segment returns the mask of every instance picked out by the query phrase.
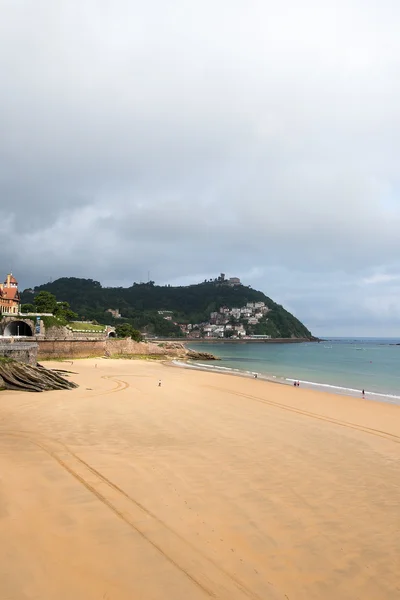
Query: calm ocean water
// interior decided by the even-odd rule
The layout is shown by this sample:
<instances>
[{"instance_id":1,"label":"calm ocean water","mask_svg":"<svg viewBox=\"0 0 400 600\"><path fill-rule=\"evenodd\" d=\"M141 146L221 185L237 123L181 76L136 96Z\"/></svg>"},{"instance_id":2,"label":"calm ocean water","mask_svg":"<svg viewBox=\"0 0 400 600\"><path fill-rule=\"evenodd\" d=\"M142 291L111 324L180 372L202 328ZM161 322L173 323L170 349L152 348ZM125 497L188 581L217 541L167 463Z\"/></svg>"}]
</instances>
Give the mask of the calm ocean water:
<instances>
[{"instance_id":1,"label":"calm ocean water","mask_svg":"<svg viewBox=\"0 0 400 600\"><path fill-rule=\"evenodd\" d=\"M367 398L396 403L400 403L400 344L400 339L376 338L332 338L327 341L316 343L282 344L231 344L217 343L208 345L191 343L190 348L201 351L208 350L222 359L210 367L220 371L229 370L258 373L262 377L275 378L287 383L299 380L302 387L322 388L327 391L358 396L363 388Z\"/></svg>"}]
</instances>

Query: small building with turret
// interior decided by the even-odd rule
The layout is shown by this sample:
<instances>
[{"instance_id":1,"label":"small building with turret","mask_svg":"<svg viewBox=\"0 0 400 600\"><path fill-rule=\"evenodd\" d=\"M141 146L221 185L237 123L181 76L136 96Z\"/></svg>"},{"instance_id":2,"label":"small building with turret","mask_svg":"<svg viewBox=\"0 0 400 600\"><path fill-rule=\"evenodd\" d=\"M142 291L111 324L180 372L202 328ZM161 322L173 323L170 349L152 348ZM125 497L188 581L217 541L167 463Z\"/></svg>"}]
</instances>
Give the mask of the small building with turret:
<instances>
[{"instance_id":1,"label":"small building with turret","mask_svg":"<svg viewBox=\"0 0 400 600\"><path fill-rule=\"evenodd\" d=\"M20 301L20 295L18 289L18 283L14 276L11 273L6 276L4 283L0 283L0 314L9 314L11 315L19 313Z\"/></svg>"}]
</instances>

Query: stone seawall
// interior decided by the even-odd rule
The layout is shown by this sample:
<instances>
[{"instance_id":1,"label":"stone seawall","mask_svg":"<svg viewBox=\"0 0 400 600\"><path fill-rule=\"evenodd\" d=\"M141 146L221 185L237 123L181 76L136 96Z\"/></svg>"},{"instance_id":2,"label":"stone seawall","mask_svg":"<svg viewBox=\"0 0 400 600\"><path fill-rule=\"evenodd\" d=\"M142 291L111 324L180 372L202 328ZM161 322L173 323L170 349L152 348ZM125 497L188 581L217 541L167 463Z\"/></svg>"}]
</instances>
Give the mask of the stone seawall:
<instances>
[{"instance_id":1,"label":"stone seawall","mask_svg":"<svg viewBox=\"0 0 400 600\"><path fill-rule=\"evenodd\" d=\"M88 358L98 356L103 356L105 353L105 340L61 340L57 340L42 340L38 341L38 360L64 358Z\"/></svg>"},{"instance_id":2,"label":"stone seawall","mask_svg":"<svg viewBox=\"0 0 400 600\"><path fill-rule=\"evenodd\" d=\"M35 366L37 362L38 344L33 342L25 343L22 342L16 343L1 341L0 344L0 357L8 358L27 364Z\"/></svg>"},{"instance_id":3,"label":"stone seawall","mask_svg":"<svg viewBox=\"0 0 400 600\"><path fill-rule=\"evenodd\" d=\"M57 358L87 358L101 356L128 355L135 355L186 356L187 350L180 344L176 344L166 343L162 345L152 343L136 342L129 338L123 339L104 338L101 340L52 340L47 339L38 341L38 360Z\"/></svg>"}]
</instances>

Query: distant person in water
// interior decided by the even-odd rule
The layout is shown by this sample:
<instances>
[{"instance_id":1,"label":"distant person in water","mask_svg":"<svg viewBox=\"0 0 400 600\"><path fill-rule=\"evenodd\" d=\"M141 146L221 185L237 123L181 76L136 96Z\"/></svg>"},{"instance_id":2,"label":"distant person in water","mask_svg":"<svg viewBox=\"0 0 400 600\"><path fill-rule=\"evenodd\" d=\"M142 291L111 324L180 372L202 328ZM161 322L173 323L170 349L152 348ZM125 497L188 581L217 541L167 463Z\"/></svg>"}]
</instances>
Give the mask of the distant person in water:
<instances>
[{"instance_id":1,"label":"distant person in water","mask_svg":"<svg viewBox=\"0 0 400 600\"><path fill-rule=\"evenodd\" d=\"M363 388L362 393L363 398L365 395L365 391Z\"/></svg>"},{"instance_id":2,"label":"distant person in water","mask_svg":"<svg viewBox=\"0 0 400 600\"><path fill-rule=\"evenodd\" d=\"M256 373L254 373L254 378L257 378L258 376L258 374Z\"/></svg>"}]
</instances>

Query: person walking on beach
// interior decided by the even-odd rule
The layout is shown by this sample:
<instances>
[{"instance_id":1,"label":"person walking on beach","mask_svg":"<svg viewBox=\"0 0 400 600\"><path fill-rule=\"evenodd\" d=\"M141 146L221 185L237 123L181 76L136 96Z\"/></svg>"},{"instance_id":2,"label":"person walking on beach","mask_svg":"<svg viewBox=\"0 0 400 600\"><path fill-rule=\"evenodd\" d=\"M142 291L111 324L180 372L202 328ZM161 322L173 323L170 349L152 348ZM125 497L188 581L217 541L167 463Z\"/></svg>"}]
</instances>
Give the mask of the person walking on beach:
<instances>
[{"instance_id":1,"label":"person walking on beach","mask_svg":"<svg viewBox=\"0 0 400 600\"><path fill-rule=\"evenodd\" d=\"M363 388L362 392L362 396L365 397L365 391Z\"/></svg>"},{"instance_id":2,"label":"person walking on beach","mask_svg":"<svg viewBox=\"0 0 400 600\"><path fill-rule=\"evenodd\" d=\"M158 383L158 387L161 387L161 378Z\"/></svg>"}]
</instances>

